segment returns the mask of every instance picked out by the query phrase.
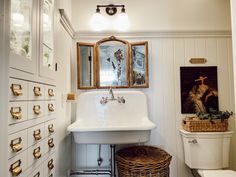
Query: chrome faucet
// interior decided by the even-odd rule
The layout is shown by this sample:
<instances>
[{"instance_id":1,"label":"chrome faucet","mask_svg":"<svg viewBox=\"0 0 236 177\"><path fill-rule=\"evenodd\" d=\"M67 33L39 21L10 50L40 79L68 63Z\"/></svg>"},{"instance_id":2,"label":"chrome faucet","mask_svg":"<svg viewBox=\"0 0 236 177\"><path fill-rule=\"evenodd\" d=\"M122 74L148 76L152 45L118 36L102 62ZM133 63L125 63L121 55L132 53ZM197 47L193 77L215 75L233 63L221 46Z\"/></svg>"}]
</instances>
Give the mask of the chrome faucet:
<instances>
[{"instance_id":1,"label":"chrome faucet","mask_svg":"<svg viewBox=\"0 0 236 177\"><path fill-rule=\"evenodd\" d=\"M100 101L100 104L104 105L105 104L109 102L107 101L113 101L117 100L119 102L117 103L124 104L125 104L125 100L123 96L121 97L118 96L118 98L115 98L114 95L112 88L109 89L110 98L106 97L102 97Z\"/></svg>"},{"instance_id":2,"label":"chrome faucet","mask_svg":"<svg viewBox=\"0 0 236 177\"><path fill-rule=\"evenodd\" d=\"M115 100L114 95L112 88L109 89L109 94L112 96L109 98L113 100L114 98Z\"/></svg>"}]
</instances>

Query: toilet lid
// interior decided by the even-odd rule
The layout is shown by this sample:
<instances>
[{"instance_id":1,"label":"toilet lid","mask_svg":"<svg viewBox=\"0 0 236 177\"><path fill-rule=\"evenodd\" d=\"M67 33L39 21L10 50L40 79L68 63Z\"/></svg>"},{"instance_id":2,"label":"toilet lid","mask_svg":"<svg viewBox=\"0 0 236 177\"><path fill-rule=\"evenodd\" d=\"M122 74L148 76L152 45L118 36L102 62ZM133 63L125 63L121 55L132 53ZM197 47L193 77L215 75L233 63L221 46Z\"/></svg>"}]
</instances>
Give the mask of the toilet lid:
<instances>
[{"instance_id":1,"label":"toilet lid","mask_svg":"<svg viewBox=\"0 0 236 177\"><path fill-rule=\"evenodd\" d=\"M236 177L236 172L231 170L201 170L201 173L202 177Z\"/></svg>"}]
</instances>

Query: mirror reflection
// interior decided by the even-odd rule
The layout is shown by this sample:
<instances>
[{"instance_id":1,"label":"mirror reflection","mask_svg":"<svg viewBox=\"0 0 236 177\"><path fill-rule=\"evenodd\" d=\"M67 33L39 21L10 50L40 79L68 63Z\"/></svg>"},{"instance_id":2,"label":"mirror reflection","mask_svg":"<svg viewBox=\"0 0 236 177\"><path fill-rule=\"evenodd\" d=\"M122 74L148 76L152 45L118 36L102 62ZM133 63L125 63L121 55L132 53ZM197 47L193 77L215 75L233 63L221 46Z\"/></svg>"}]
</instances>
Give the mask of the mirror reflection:
<instances>
[{"instance_id":1,"label":"mirror reflection","mask_svg":"<svg viewBox=\"0 0 236 177\"><path fill-rule=\"evenodd\" d=\"M80 43L79 42L77 47L78 53L78 88L94 88L95 84L94 70L95 65L94 63L95 59L94 54L95 54L94 49L95 51L94 44Z\"/></svg>"}]
</instances>

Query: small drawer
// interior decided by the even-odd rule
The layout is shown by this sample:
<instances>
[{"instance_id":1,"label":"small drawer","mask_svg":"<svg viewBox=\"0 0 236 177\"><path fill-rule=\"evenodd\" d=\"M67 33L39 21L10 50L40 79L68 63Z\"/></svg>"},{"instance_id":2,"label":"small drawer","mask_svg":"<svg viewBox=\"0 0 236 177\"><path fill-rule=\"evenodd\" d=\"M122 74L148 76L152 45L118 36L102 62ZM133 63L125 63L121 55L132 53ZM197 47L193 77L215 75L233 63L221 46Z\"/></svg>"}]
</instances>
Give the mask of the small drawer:
<instances>
[{"instance_id":1,"label":"small drawer","mask_svg":"<svg viewBox=\"0 0 236 177\"><path fill-rule=\"evenodd\" d=\"M50 152L54 152L56 144L55 141L55 136L53 135L45 139L44 144L45 149L45 153Z\"/></svg>"},{"instance_id":2,"label":"small drawer","mask_svg":"<svg viewBox=\"0 0 236 177\"><path fill-rule=\"evenodd\" d=\"M56 87L50 86L45 86L45 99L50 100L54 100L56 96Z\"/></svg>"},{"instance_id":3,"label":"small drawer","mask_svg":"<svg viewBox=\"0 0 236 177\"><path fill-rule=\"evenodd\" d=\"M43 165L41 165L33 171L30 175L27 176L29 177L45 177L43 173L44 173L43 170Z\"/></svg>"},{"instance_id":4,"label":"small drawer","mask_svg":"<svg viewBox=\"0 0 236 177\"><path fill-rule=\"evenodd\" d=\"M28 165L27 162L27 151L25 151L23 152L18 155L14 157L9 160L8 161L9 170L8 177L14 177L16 176L21 177L25 177L24 173L26 170Z\"/></svg>"},{"instance_id":5,"label":"small drawer","mask_svg":"<svg viewBox=\"0 0 236 177\"><path fill-rule=\"evenodd\" d=\"M12 134L8 136L8 146L9 144L8 153L8 158L10 158L18 154L23 151L27 148L27 129L24 130L13 134Z\"/></svg>"},{"instance_id":6,"label":"small drawer","mask_svg":"<svg viewBox=\"0 0 236 177\"><path fill-rule=\"evenodd\" d=\"M55 121L54 120L52 121L45 122L45 130L44 128L45 132L45 137L49 136L53 134L54 134L55 130Z\"/></svg>"},{"instance_id":7,"label":"small drawer","mask_svg":"<svg viewBox=\"0 0 236 177\"><path fill-rule=\"evenodd\" d=\"M44 100L45 98L45 87L44 85L30 82L29 84L28 91L29 97L28 95L29 100Z\"/></svg>"},{"instance_id":8,"label":"small drawer","mask_svg":"<svg viewBox=\"0 0 236 177\"><path fill-rule=\"evenodd\" d=\"M45 103L42 101L32 101L28 102L28 119L30 119L42 117L45 115Z\"/></svg>"},{"instance_id":9,"label":"small drawer","mask_svg":"<svg viewBox=\"0 0 236 177\"><path fill-rule=\"evenodd\" d=\"M8 124L12 124L21 122L27 120L27 102L9 102L9 106L7 107L9 107L8 111L9 109L8 116Z\"/></svg>"},{"instance_id":10,"label":"small drawer","mask_svg":"<svg viewBox=\"0 0 236 177\"><path fill-rule=\"evenodd\" d=\"M49 155L49 157L44 163L44 173L45 177L50 177L48 176L52 175L54 176L55 168L55 158L53 153L50 157Z\"/></svg>"},{"instance_id":11,"label":"small drawer","mask_svg":"<svg viewBox=\"0 0 236 177\"><path fill-rule=\"evenodd\" d=\"M27 100L28 98L27 93L28 95L28 83L26 81L15 79L10 78L9 85L9 99L10 101L14 101Z\"/></svg>"},{"instance_id":12,"label":"small drawer","mask_svg":"<svg viewBox=\"0 0 236 177\"><path fill-rule=\"evenodd\" d=\"M39 162L42 158L44 154L44 140L28 148L28 166L30 166L35 163Z\"/></svg>"},{"instance_id":13,"label":"small drawer","mask_svg":"<svg viewBox=\"0 0 236 177\"><path fill-rule=\"evenodd\" d=\"M44 137L44 124L39 124L39 125L32 127L28 129L28 147L34 144L39 142L44 139L45 135Z\"/></svg>"},{"instance_id":14,"label":"small drawer","mask_svg":"<svg viewBox=\"0 0 236 177\"><path fill-rule=\"evenodd\" d=\"M45 103L45 115L51 115L55 113L56 107L55 101L48 101L46 102Z\"/></svg>"}]
</instances>

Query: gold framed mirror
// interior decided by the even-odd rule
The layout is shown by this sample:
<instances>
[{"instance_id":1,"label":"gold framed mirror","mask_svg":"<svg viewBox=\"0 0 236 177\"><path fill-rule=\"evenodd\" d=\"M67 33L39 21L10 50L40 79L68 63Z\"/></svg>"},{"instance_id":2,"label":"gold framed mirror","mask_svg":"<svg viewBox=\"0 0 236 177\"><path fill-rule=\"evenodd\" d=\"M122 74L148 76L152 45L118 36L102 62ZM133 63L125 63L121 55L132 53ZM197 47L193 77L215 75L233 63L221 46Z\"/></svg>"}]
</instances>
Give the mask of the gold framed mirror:
<instances>
[{"instance_id":1,"label":"gold framed mirror","mask_svg":"<svg viewBox=\"0 0 236 177\"><path fill-rule=\"evenodd\" d=\"M95 75L96 71L96 59L95 44L90 43L78 42L77 45L77 73L78 79L77 77L78 83L77 89L91 89L96 88L96 79Z\"/></svg>"},{"instance_id":2,"label":"gold framed mirror","mask_svg":"<svg viewBox=\"0 0 236 177\"><path fill-rule=\"evenodd\" d=\"M131 80L130 87L139 88L148 88L149 86L149 77L148 72L149 74L148 67L148 42L146 41L142 42L131 43L131 67L130 78Z\"/></svg>"},{"instance_id":3,"label":"gold framed mirror","mask_svg":"<svg viewBox=\"0 0 236 177\"><path fill-rule=\"evenodd\" d=\"M129 44L127 41L115 38L114 36L110 36L112 37L102 39L96 43L97 59L97 84L98 88L128 88L129 86L129 56L130 58Z\"/></svg>"}]
</instances>

